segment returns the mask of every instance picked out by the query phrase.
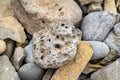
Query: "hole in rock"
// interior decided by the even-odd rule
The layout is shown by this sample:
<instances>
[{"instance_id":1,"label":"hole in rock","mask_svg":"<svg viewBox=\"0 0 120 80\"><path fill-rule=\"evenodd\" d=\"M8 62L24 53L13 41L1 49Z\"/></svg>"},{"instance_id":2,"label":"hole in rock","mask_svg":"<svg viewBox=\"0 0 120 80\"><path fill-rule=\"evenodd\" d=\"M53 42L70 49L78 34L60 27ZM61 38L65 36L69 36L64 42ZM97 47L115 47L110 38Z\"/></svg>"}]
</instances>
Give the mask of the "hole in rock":
<instances>
[{"instance_id":1,"label":"hole in rock","mask_svg":"<svg viewBox=\"0 0 120 80\"><path fill-rule=\"evenodd\" d=\"M63 10L61 9L63 8L59 8L59 11Z\"/></svg>"},{"instance_id":2,"label":"hole in rock","mask_svg":"<svg viewBox=\"0 0 120 80\"><path fill-rule=\"evenodd\" d=\"M41 59L45 58L43 57L45 56L41 56Z\"/></svg>"},{"instance_id":3,"label":"hole in rock","mask_svg":"<svg viewBox=\"0 0 120 80\"><path fill-rule=\"evenodd\" d=\"M59 49L63 47L59 44L55 44L55 48L58 48Z\"/></svg>"},{"instance_id":4,"label":"hole in rock","mask_svg":"<svg viewBox=\"0 0 120 80\"><path fill-rule=\"evenodd\" d=\"M62 26L66 25L62 23L61 26Z\"/></svg>"},{"instance_id":5,"label":"hole in rock","mask_svg":"<svg viewBox=\"0 0 120 80\"><path fill-rule=\"evenodd\" d=\"M66 30L68 27L69 26L65 26Z\"/></svg>"}]
</instances>

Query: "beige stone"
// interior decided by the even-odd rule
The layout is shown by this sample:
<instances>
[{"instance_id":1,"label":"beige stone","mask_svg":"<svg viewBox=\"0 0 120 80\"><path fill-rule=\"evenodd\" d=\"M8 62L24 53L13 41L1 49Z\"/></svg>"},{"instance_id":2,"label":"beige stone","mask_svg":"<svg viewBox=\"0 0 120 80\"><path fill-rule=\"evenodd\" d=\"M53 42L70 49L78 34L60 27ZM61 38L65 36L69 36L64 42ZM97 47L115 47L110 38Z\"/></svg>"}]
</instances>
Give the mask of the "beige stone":
<instances>
[{"instance_id":1,"label":"beige stone","mask_svg":"<svg viewBox=\"0 0 120 80\"><path fill-rule=\"evenodd\" d=\"M25 58L25 53L23 48L21 47L16 47L14 54L11 59L11 61L16 70L18 70L20 67L24 58Z\"/></svg>"},{"instance_id":2,"label":"beige stone","mask_svg":"<svg viewBox=\"0 0 120 80\"><path fill-rule=\"evenodd\" d=\"M0 18L10 16L14 15L13 14L12 3L11 5L12 0L0 0Z\"/></svg>"},{"instance_id":3,"label":"beige stone","mask_svg":"<svg viewBox=\"0 0 120 80\"><path fill-rule=\"evenodd\" d=\"M6 49L6 45L5 41L1 40L0 41L0 54L2 54Z\"/></svg>"},{"instance_id":4,"label":"beige stone","mask_svg":"<svg viewBox=\"0 0 120 80\"><path fill-rule=\"evenodd\" d=\"M80 8L73 0L68 0L70 1L66 0L20 0L20 2L17 0L15 1L14 1L13 5L14 11L16 16L24 26L29 33L32 34L44 28L49 24L53 22L63 21L64 22L74 24L78 23L81 19L82 17L82 12ZM22 2L22 6L21 4Z\"/></svg>"},{"instance_id":5,"label":"beige stone","mask_svg":"<svg viewBox=\"0 0 120 80\"><path fill-rule=\"evenodd\" d=\"M102 9L102 7L100 3L91 3L87 8L87 12L89 13L95 11L101 11Z\"/></svg>"},{"instance_id":6,"label":"beige stone","mask_svg":"<svg viewBox=\"0 0 120 80\"><path fill-rule=\"evenodd\" d=\"M91 48L89 43L85 41L84 41L82 42L78 45L77 55L76 53L76 55L74 59L75 60L73 60L67 64L61 67L56 71L51 79L52 80L77 80L79 76L83 70L90 59L93 53L93 52L92 48Z\"/></svg>"},{"instance_id":7,"label":"beige stone","mask_svg":"<svg viewBox=\"0 0 120 80\"><path fill-rule=\"evenodd\" d=\"M0 19L0 38L3 39L9 38L13 40L18 42L23 43L25 42L26 36L24 30L24 29L20 23L13 17L8 17Z\"/></svg>"},{"instance_id":8,"label":"beige stone","mask_svg":"<svg viewBox=\"0 0 120 80\"><path fill-rule=\"evenodd\" d=\"M92 3L102 3L104 1L102 0L79 0L79 2L83 5L89 4Z\"/></svg>"},{"instance_id":9,"label":"beige stone","mask_svg":"<svg viewBox=\"0 0 120 80\"><path fill-rule=\"evenodd\" d=\"M104 3L104 9L105 11L109 11L112 12L115 16L117 13L117 9L115 4L115 0L105 0Z\"/></svg>"}]
</instances>

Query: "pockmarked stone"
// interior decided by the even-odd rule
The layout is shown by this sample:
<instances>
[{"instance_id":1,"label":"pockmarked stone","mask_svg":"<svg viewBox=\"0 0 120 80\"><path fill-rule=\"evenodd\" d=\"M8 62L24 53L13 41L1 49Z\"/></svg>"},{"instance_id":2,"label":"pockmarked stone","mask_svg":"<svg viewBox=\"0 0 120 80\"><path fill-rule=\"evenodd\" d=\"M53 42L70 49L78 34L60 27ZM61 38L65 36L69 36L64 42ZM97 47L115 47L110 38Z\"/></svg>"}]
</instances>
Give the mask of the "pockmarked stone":
<instances>
[{"instance_id":1,"label":"pockmarked stone","mask_svg":"<svg viewBox=\"0 0 120 80\"><path fill-rule=\"evenodd\" d=\"M116 21L116 17L111 13L107 11L99 11L97 12L93 12L89 14L86 16L85 17L82 22L81 26L81 30L83 34L84 35L82 35L84 40L95 41L103 41L107 36L111 29L113 28Z\"/></svg>"},{"instance_id":2,"label":"pockmarked stone","mask_svg":"<svg viewBox=\"0 0 120 80\"><path fill-rule=\"evenodd\" d=\"M48 26L48 28L41 30L33 35L33 55L35 63L40 66L44 68L57 68L65 64L74 58L75 55L77 50L77 45L81 40L81 31L79 29L75 29L75 27L73 25L69 24L65 24L62 22L56 22L58 23L53 23Z\"/></svg>"}]
</instances>

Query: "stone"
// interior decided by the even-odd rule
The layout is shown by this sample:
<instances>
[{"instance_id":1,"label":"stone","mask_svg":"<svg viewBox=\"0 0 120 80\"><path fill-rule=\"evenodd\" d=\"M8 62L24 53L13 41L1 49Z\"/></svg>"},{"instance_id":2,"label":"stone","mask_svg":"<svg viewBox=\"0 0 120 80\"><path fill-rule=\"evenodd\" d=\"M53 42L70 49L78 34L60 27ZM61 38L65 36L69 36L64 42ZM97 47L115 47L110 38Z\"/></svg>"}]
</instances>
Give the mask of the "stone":
<instances>
[{"instance_id":1,"label":"stone","mask_svg":"<svg viewBox=\"0 0 120 80\"><path fill-rule=\"evenodd\" d=\"M26 54L25 61L25 62L29 63L30 62L34 62L33 54L32 51L33 53L32 46L32 42L30 42L29 45L27 45L24 49Z\"/></svg>"},{"instance_id":2,"label":"stone","mask_svg":"<svg viewBox=\"0 0 120 80\"><path fill-rule=\"evenodd\" d=\"M13 55L11 59L11 61L16 70L19 70L20 67L23 61L23 60L25 57L24 49L21 47L16 47Z\"/></svg>"},{"instance_id":3,"label":"stone","mask_svg":"<svg viewBox=\"0 0 120 80\"><path fill-rule=\"evenodd\" d=\"M39 66L43 68L57 68L67 63L74 58L75 55L77 50L77 45L81 40L81 31L79 29L75 29L75 26L74 26L70 24L66 24L63 22L59 22L55 23L51 23L46 29L43 29L36 33L34 33L33 37L32 41L33 39L33 55L35 63Z\"/></svg>"},{"instance_id":4,"label":"stone","mask_svg":"<svg viewBox=\"0 0 120 80\"><path fill-rule=\"evenodd\" d=\"M73 0L69 0L69 3L68 0L62 0L64 1L56 0L44 0L46 1L42 0L20 0L20 3L19 1L15 1L13 5L14 7L14 11L16 16L18 16L17 18L22 22L27 31L31 34L33 34L33 33L38 31L46 27L47 27L47 25L53 22L64 21L62 22L68 23L75 24L79 22L81 20L82 16L82 12L80 8ZM22 7L24 8L19 8Z\"/></svg>"},{"instance_id":5,"label":"stone","mask_svg":"<svg viewBox=\"0 0 120 80\"><path fill-rule=\"evenodd\" d=\"M11 4L13 0L1 0L0 3L0 18L11 16L13 16L14 15L12 7L12 4Z\"/></svg>"},{"instance_id":6,"label":"stone","mask_svg":"<svg viewBox=\"0 0 120 80\"><path fill-rule=\"evenodd\" d=\"M116 52L120 57L120 23L119 23L115 25L113 29L109 34L104 41L110 48L118 52Z\"/></svg>"},{"instance_id":7,"label":"stone","mask_svg":"<svg viewBox=\"0 0 120 80\"><path fill-rule=\"evenodd\" d=\"M120 78L119 74L120 76L120 70L119 72L120 68L120 59L117 59L116 61L112 63L107 66L106 66L103 68L95 72L91 75L91 79L89 80L119 80Z\"/></svg>"},{"instance_id":8,"label":"stone","mask_svg":"<svg viewBox=\"0 0 120 80\"><path fill-rule=\"evenodd\" d=\"M12 65L9 60L7 56L5 55L1 56L0 57L0 80L20 80L20 79L17 73Z\"/></svg>"},{"instance_id":9,"label":"stone","mask_svg":"<svg viewBox=\"0 0 120 80\"><path fill-rule=\"evenodd\" d=\"M104 9L105 11L109 11L113 13L115 15L117 15L117 10L115 2L115 0L105 0L104 3Z\"/></svg>"},{"instance_id":10,"label":"stone","mask_svg":"<svg viewBox=\"0 0 120 80\"><path fill-rule=\"evenodd\" d=\"M103 58L107 55L108 55L109 51L109 48L105 43L97 41L89 41L90 44L93 50L93 55L91 59L91 60Z\"/></svg>"},{"instance_id":11,"label":"stone","mask_svg":"<svg viewBox=\"0 0 120 80\"><path fill-rule=\"evenodd\" d=\"M6 49L6 45L5 41L1 40L0 41L0 54L4 54L3 53Z\"/></svg>"},{"instance_id":12,"label":"stone","mask_svg":"<svg viewBox=\"0 0 120 80\"><path fill-rule=\"evenodd\" d=\"M0 38L3 39L7 39L8 38L18 42L23 43L25 42L26 36L24 30L24 28L22 26L14 17L10 16L11 17L8 17L0 19Z\"/></svg>"},{"instance_id":13,"label":"stone","mask_svg":"<svg viewBox=\"0 0 120 80\"><path fill-rule=\"evenodd\" d=\"M79 74L80 75L87 64L92 56L93 52L92 48L91 48L89 43L87 41L84 41L80 42L80 44L78 46L77 52L75 57L74 60L71 61L67 64L61 67L56 71L51 79L52 80L77 80L79 78Z\"/></svg>"},{"instance_id":14,"label":"stone","mask_svg":"<svg viewBox=\"0 0 120 80\"><path fill-rule=\"evenodd\" d=\"M79 2L83 5L89 4L92 3L102 3L104 1L102 0L79 0Z\"/></svg>"},{"instance_id":15,"label":"stone","mask_svg":"<svg viewBox=\"0 0 120 80\"><path fill-rule=\"evenodd\" d=\"M91 3L87 8L87 13L88 13L96 11L101 11L102 9L102 7L100 3Z\"/></svg>"},{"instance_id":16,"label":"stone","mask_svg":"<svg viewBox=\"0 0 120 80\"><path fill-rule=\"evenodd\" d=\"M8 56L9 60L10 59L13 53L15 46L15 41L8 39L5 40L6 44L6 49L3 54Z\"/></svg>"},{"instance_id":17,"label":"stone","mask_svg":"<svg viewBox=\"0 0 120 80\"><path fill-rule=\"evenodd\" d=\"M55 69L48 69L44 76L43 76L42 80L50 80L55 71Z\"/></svg>"},{"instance_id":18,"label":"stone","mask_svg":"<svg viewBox=\"0 0 120 80\"><path fill-rule=\"evenodd\" d=\"M41 68L37 66L33 63L28 63L24 65L19 69L18 73L21 79L22 80L42 80L43 74L44 74L44 70Z\"/></svg>"},{"instance_id":19,"label":"stone","mask_svg":"<svg viewBox=\"0 0 120 80\"><path fill-rule=\"evenodd\" d=\"M84 40L95 41L103 41L113 27L116 21L116 17L111 13L107 11L100 11L96 12L93 12L89 14L86 16L85 17L82 22L81 27L82 32L83 34L83 38Z\"/></svg>"}]
</instances>

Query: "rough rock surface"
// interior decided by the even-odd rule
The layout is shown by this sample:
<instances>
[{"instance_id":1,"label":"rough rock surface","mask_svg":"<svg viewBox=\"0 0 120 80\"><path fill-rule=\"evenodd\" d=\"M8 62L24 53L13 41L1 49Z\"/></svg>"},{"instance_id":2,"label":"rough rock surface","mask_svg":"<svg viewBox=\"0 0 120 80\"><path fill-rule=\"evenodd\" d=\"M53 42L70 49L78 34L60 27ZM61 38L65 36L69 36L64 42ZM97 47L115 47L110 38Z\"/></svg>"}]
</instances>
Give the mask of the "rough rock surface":
<instances>
[{"instance_id":1,"label":"rough rock surface","mask_svg":"<svg viewBox=\"0 0 120 80\"><path fill-rule=\"evenodd\" d=\"M28 63L24 65L19 69L18 73L21 79L22 80L42 80L43 74L44 74L44 70L41 68L37 66L33 63Z\"/></svg>"},{"instance_id":2,"label":"rough rock surface","mask_svg":"<svg viewBox=\"0 0 120 80\"><path fill-rule=\"evenodd\" d=\"M96 59L104 58L109 52L109 48L105 43L97 41L89 41L90 44L93 49L93 55L91 59L93 60Z\"/></svg>"},{"instance_id":3,"label":"rough rock surface","mask_svg":"<svg viewBox=\"0 0 120 80\"><path fill-rule=\"evenodd\" d=\"M49 27L38 32L33 35L33 53L35 62L40 66L44 68L57 68L65 64L70 60L72 60L76 53L77 48L77 44L80 42L81 38L81 31L77 29L75 29L75 27L73 25L69 24L65 24L62 22L56 22L58 23L53 23L48 26Z\"/></svg>"},{"instance_id":4,"label":"rough rock surface","mask_svg":"<svg viewBox=\"0 0 120 80\"><path fill-rule=\"evenodd\" d=\"M4 56L0 56L0 80L20 80L20 79L17 73L12 65L9 60L7 56L3 55Z\"/></svg>"},{"instance_id":5,"label":"rough rock surface","mask_svg":"<svg viewBox=\"0 0 120 80\"><path fill-rule=\"evenodd\" d=\"M1 39L5 39L9 38L18 42L23 43L25 42L26 36L24 30L24 29L20 23L13 17L8 17L0 19L0 37Z\"/></svg>"},{"instance_id":6,"label":"rough rock surface","mask_svg":"<svg viewBox=\"0 0 120 80\"><path fill-rule=\"evenodd\" d=\"M1 40L0 41L0 54L2 54L6 49L6 45L5 41Z\"/></svg>"},{"instance_id":7,"label":"rough rock surface","mask_svg":"<svg viewBox=\"0 0 120 80\"><path fill-rule=\"evenodd\" d=\"M79 6L72 0L61 0L63 1L57 0L20 0L20 2L16 0L13 4L14 8L15 15L16 15L18 19L22 22L24 26L30 34L34 34L33 33L38 31L42 29L43 28L48 27L46 26L52 22L63 21L63 22L75 24L81 20L82 16L82 12Z\"/></svg>"},{"instance_id":8,"label":"rough rock surface","mask_svg":"<svg viewBox=\"0 0 120 80\"><path fill-rule=\"evenodd\" d=\"M17 71L19 69L23 61L23 60L25 57L24 49L21 47L17 47L16 46L15 51L11 59L11 61Z\"/></svg>"},{"instance_id":9,"label":"rough rock surface","mask_svg":"<svg viewBox=\"0 0 120 80\"><path fill-rule=\"evenodd\" d=\"M87 15L83 20L82 24L81 25L81 29L83 34L83 38L84 40L97 41L103 41L109 32L113 27L116 21L116 20L115 16L111 13L107 11L100 11L98 12L93 12Z\"/></svg>"},{"instance_id":10,"label":"rough rock surface","mask_svg":"<svg viewBox=\"0 0 120 80\"><path fill-rule=\"evenodd\" d=\"M84 41L80 42L80 44L78 46L77 52L75 58L67 64L61 67L56 71L51 79L52 80L77 80L79 76L80 75L87 64L92 56L93 52L92 48L91 48L89 43L85 41Z\"/></svg>"},{"instance_id":11,"label":"rough rock surface","mask_svg":"<svg viewBox=\"0 0 120 80\"><path fill-rule=\"evenodd\" d=\"M79 0L79 2L83 5L89 4L92 3L102 3L104 1L102 0Z\"/></svg>"},{"instance_id":12,"label":"rough rock surface","mask_svg":"<svg viewBox=\"0 0 120 80\"><path fill-rule=\"evenodd\" d=\"M105 67L97 71L91 75L91 79L89 80L120 80L120 75L119 77L120 73L120 59L117 59L116 61Z\"/></svg>"},{"instance_id":13,"label":"rough rock surface","mask_svg":"<svg viewBox=\"0 0 120 80\"><path fill-rule=\"evenodd\" d=\"M120 57L120 23L119 23L115 25L113 29L107 37L104 42L112 49L113 49L118 52L117 53Z\"/></svg>"}]
</instances>

